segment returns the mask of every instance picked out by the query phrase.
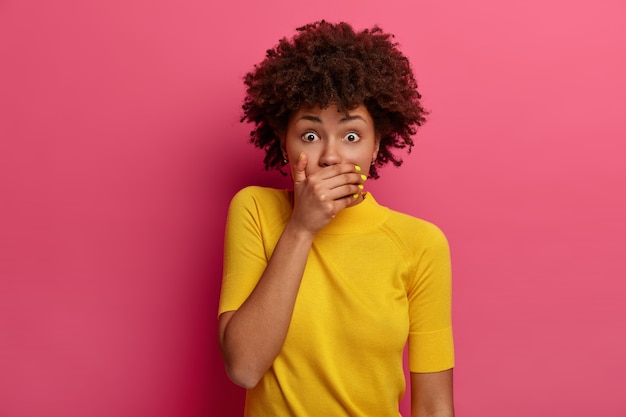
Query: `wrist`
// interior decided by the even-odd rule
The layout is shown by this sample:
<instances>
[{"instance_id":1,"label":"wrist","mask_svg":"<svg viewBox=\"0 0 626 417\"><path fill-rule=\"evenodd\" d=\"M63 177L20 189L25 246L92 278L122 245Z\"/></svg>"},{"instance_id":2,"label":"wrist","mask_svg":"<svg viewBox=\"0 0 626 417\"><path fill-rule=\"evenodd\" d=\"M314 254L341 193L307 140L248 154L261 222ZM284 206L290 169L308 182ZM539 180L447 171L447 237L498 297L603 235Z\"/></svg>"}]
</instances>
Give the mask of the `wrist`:
<instances>
[{"instance_id":1,"label":"wrist","mask_svg":"<svg viewBox=\"0 0 626 417\"><path fill-rule=\"evenodd\" d=\"M282 234L294 241L306 244L311 244L316 234L316 233L312 231L301 225L292 219L290 219L285 228Z\"/></svg>"}]
</instances>

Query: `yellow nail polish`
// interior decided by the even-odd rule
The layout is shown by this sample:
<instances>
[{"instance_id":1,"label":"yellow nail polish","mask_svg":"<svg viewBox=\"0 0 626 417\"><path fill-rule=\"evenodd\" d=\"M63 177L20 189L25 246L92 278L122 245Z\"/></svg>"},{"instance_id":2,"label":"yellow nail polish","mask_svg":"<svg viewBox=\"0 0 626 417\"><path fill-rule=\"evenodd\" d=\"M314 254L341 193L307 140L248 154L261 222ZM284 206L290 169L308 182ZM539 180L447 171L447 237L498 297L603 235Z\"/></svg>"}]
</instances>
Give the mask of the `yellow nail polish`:
<instances>
[{"instance_id":1,"label":"yellow nail polish","mask_svg":"<svg viewBox=\"0 0 626 417\"><path fill-rule=\"evenodd\" d=\"M361 175L361 179L364 181L368 180L367 179L366 175L362 174Z\"/></svg>"},{"instance_id":2,"label":"yellow nail polish","mask_svg":"<svg viewBox=\"0 0 626 417\"><path fill-rule=\"evenodd\" d=\"M300 152L298 158L299 161L302 157L303 155L303 152Z\"/></svg>"},{"instance_id":3,"label":"yellow nail polish","mask_svg":"<svg viewBox=\"0 0 626 417\"><path fill-rule=\"evenodd\" d=\"M359 195L360 194L356 193L354 195L353 193L353 198L356 199L357 199Z\"/></svg>"},{"instance_id":4,"label":"yellow nail polish","mask_svg":"<svg viewBox=\"0 0 626 417\"><path fill-rule=\"evenodd\" d=\"M364 190L364 188L363 184L358 184L358 188L362 190L363 188Z\"/></svg>"},{"instance_id":5,"label":"yellow nail polish","mask_svg":"<svg viewBox=\"0 0 626 417\"><path fill-rule=\"evenodd\" d=\"M361 171L361 167L359 165L355 165L355 169L358 173L359 172Z\"/></svg>"}]
</instances>

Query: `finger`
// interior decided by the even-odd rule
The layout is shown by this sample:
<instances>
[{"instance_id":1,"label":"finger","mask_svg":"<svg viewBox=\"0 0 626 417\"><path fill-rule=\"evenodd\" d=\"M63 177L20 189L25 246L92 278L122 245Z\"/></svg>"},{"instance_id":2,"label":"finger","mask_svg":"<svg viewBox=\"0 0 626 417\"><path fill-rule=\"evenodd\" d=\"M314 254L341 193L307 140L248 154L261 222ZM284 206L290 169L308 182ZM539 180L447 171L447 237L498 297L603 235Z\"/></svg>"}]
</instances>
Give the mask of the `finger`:
<instances>
[{"instance_id":1,"label":"finger","mask_svg":"<svg viewBox=\"0 0 626 417\"><path fill-rule=\"evenodd\" d=\"M358 186L353 184L348 184L340 187L335 188L329 192L329 197L335 200L340 200L346 197L350 203L361 195L363 189Z\"/></svg>"},{"instance_id":2,"label":"finger","mask_svg":"<svg viewBox=\"0 0 626 417\"><path fill-rule=\"evenodd\" d=\"M323 179L327 179L349 173L354 173L358 172L356 169L354 164L345 163L341 164L336 164L324 167L315 173L314 175L318 176L318 178Z\"/></svg>"},{"instance_id":3,"label":"finger","mask_svg":"<svg viewBox=\"0 0 626 417\"><path fill-rule=\"evenodd\" d=\"M334 208L333 212L336 214L342 210L355 204L361 200L357 197L361 197L359 193L354 193L356 194L352 194L339 198L334 201Z\"/></svg>"},{"instance_id":4,"label":"finger","mask_svg":"<svg viewBox=\"0 0 626 417\"><path fill-rule=\"evenodd\" d=\"M365 179L359 175L361 174L352 173L350 174L343 174L338 176L323 180L315 177L314 174L307 177L307 182L315 194L319 196L321 201L334 200L363 191L365 187L364 185Z\"/></svg>"},{"instance_id":5,"label":"finger","mask_svg":"<svg viewBox=\"0 0 626 417\"><path fill-rule=\"evenodd\" d=\"M364 189L364 184L367 179L364 175L356 173L346 173L348 174L343 174L323 180L327 188L332 189L342 187L347 185L351 185L359 188L360 189Z\"/></svg>"},{"instance_id":6,"label":"finger","mask_svg":"<svg viewBox=\"0 0 626 417\"><path fill-rule=\"evenodd\" d=\"M307 158L305 154L301 152L299 155L294 168L294 183L304 182L306 179L306 174L305 170L307 165Z\"/></svg>"}]
</instances>

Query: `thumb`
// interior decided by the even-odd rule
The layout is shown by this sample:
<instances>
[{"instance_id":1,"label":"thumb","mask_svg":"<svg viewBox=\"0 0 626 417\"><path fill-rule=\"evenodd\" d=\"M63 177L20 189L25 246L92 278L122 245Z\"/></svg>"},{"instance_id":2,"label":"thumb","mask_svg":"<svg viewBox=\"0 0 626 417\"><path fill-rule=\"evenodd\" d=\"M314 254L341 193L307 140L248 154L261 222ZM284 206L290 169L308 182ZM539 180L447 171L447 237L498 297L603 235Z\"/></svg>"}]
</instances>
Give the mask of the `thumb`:
<instances>
[{"instance_id":1,"label":"thumb","mask_svg":"<svg viewBox=\"0 0 626 417\"><path fill-rule=\"evenodd\" d=\"M306 179L306 174L305 170L307 165L307 158L305 154L301 152L298 157L298 159L294 167L294 183L304 182Z\"/></svg>"}]
</instances>

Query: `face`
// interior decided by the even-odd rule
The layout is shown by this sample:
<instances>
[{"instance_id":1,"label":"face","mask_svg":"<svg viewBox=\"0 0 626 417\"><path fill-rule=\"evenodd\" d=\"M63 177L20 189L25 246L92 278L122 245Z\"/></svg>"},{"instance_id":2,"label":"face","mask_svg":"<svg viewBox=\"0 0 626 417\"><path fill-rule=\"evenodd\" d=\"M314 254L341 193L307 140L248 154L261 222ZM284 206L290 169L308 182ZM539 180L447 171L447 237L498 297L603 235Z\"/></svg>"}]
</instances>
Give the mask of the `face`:
<instances>
[{"instance_id":1,"label":"face","mask_svg":"<svg viewBox=\"0 0 626 417\"><path fill-rule=\"evenodd\" d=\"M373 119L364 104L346 112L339 112L336 105L332 105L324 109L317 107L302 107L290 118L286 133L280 142L285 157L293 165L302 151L306 155L308 162L306 169L307 177L326 166L341 163L349 163L359 165L365 173L369 170L369 166L375 161L379 147L380 137L376 134Z\"/></svg>"}]
</instances>

